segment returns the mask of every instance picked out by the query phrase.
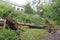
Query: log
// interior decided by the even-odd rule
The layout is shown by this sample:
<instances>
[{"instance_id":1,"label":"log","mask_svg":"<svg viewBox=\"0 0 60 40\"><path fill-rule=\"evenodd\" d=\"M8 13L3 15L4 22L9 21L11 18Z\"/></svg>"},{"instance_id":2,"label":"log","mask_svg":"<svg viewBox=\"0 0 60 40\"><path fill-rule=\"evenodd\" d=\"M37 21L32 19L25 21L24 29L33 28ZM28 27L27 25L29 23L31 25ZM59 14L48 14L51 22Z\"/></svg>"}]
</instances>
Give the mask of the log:
<instances>
[{"instance_id":1,"label":"log","mask_svg":"<svg viewBox=\"0 0 60 40\"><path fill-rule=\"evenodd\" d=\"M0 22L0 26L3 26L4 24L4 22Z\"/></svg>"},{"instance_id":2,"label":"log","mask_svg":"<svg viewBox=\"0 0 60 40\"><path fill-rule=\"evenodd\" d=\"M43 29L46 27L42 25L31 24L29 23L18 22L17 21L18 25L27 26L30 28L34 28ZM0 20L0 25L4 25L4 19L2 20ZM11 20L10 19L10 21L11 21Z\"/></svg>"},{"instance_id":3,"label":"log","mask_svg":"<svg viewBox=\"0 0 60 40\"><path fill-rule=\"evenodd\" d=\"M18 22L19 25L28 26L29 28L33 28L44 29L45 27L46 26L40 25L33 24L25 23Z\"/></svg>"},{"instance_id":4,"label":"log","mask_svg":"<svg viewBox=\"0 0 60 40\"><path fill-rule=\"evenodd\" d=\"M0 26L3 26L4 24L5 19L0 19Z\"/></svg>"},{"instance_id":5,"label":"log","mask_svg":"<svg viewBox=\"0 0 60 40\"><path fill-rule=\"evenodd\" d=\"M4 31L6 24L6 19L2 19L1 17L0 22L0 26L3 26L3 31Z\"/></svg>"}]
</instances>

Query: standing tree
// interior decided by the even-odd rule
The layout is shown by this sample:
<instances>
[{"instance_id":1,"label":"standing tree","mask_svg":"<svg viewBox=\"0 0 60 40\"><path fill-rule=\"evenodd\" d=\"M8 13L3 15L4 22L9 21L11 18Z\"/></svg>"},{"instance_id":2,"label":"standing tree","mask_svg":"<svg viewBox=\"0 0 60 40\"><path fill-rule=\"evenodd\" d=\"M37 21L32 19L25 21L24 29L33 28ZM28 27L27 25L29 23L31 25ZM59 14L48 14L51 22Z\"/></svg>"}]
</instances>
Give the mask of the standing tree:
<instances>
[{"instance_id":1,"label":"standing tree","mask_svg":"<svg viewBox=\"0 0 60 40\"><path fill-rule=\"evenodd\" d=\"M30 14L34 14L36 12L31 8L30 3L29 3L25 5L24 10L25 8L24 12Z\"/></svg>"},{"instance_id":2,"label":"standing tree","mask_svg":"<svg viewBox=\"0 0 60 40\"><path fill-rule=\"evenodd\" d=\"M55 2L53 6L53 9L56 14L57 15L55 20L56 20L59 25L60 25L60 0L55 0ZM58 21L59 21L59 22L58 23Z\"/></svg>"},{"instance_id":3,"label":"standing tree","mask_svg":"<svg viewBox=\"0 0 60 40\"><path fill-rule=\"evenodd\" d=\"M0 17L7 17L14 9L11 5L5 2L1 1L0 2Z\"/></svg>"}]
</instances>

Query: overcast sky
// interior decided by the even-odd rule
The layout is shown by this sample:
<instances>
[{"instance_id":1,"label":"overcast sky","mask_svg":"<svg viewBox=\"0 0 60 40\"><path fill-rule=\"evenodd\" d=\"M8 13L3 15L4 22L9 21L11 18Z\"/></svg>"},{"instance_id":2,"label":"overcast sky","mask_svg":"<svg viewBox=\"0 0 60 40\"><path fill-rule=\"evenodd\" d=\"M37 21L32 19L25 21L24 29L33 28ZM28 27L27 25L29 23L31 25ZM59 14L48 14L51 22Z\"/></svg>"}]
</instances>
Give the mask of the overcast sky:
<instances>
[{"instance_id":1,"label":"overcast sky","mask_svg":"<svg viewBox=\"0 0 60 40\"><path fill-rule=\"evenodd\" d=\"M28 2L34 1L32 0L8 0L6 1L10 1L20 4L26 4ZM43 1L48 2L49 2L49 0L40 0L40 2L45 2Z\"/></svg>"},{"instance_id":2,"label":"overcast sky","mask_svg":"<svg viewBox=\"0 0 60 40\"><path fill-rule=\"evenodd\" d=\"M20 4L25 4L29 1L29 2L33 0L9 0L10 1Z\"/></svg>"}]
</instances>

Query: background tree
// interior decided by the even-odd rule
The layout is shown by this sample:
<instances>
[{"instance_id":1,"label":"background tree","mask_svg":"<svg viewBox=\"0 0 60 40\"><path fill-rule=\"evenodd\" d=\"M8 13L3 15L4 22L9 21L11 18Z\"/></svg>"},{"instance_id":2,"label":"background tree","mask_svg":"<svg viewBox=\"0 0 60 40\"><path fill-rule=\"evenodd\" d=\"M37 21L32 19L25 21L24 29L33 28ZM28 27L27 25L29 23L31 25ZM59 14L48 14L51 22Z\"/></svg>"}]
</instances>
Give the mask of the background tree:
<instances>
[{"instance_id":1,"label":"background tree","mask_svg":"<svg viewBox=\"0 0 60 40\"><path fill-rule=\"evenodd\" d=\"M53 9L56 14L57 15L55 21L56 19L57 24L59 24L60 26L60 7L59 3L60 5L60 0L55 0L55 2L53 6Z\"/></svg>"},{"instance_id":2,"label":"background tree","mask_svg":"<svg viewBox=\"0 0 60 40\"><path fill-rule=\"evenodd\" d=\"M11 5L5 2L1 1L0 2L0 17L7 17L14 9Z\"/></svg>"},{"instance_id":3,"label":"background tree","mask_svg":"<svg viewBox=\"0 0 60 40\"><path fill-rule=\"evenodd\" d=\"M24 13L33 14L36 12L31 8L30 3L27 3L24 7Z\"/></svg>"}]
</instances>

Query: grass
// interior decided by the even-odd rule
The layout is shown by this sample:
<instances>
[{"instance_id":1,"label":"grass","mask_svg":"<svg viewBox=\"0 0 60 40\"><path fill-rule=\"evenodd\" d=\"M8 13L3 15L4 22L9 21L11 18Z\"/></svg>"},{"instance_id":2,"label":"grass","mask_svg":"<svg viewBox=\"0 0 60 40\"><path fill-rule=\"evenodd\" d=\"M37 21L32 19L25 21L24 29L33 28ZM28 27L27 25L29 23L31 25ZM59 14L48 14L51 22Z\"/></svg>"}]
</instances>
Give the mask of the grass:
<instances>
[{"instance_id":1,"label":"grass","mask_svg":"<svg viewBox=\"0 0 60 40\"><path fill-rule=\"evenodd\" d=\"M23 29L26 31L24 32L20 32L21 36L21 39L24 40L43 40L43 39L48 33L46 30L42 29L34 29L30 28L32 29L28 28ZM0 29L0 40L10 40L8 39L13 40L18 40L16 36L16 33L13 31L8 30L10 29L5 29L5 31L3 33L1 28L0 27L1 31Z\"/></svg>"},{"instance_id":2,"label":"grass","mask_svg":"<svg viewBox=\"0 0 60 40\"><path fill-rule=\"evenodd\" d=\"M24 40L43 40L43 39L48 33L47 34L46 30L40 29L27 29L26 31L21 33L21 39Z\"/></svg>"}]
</instances>

